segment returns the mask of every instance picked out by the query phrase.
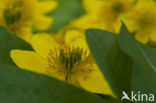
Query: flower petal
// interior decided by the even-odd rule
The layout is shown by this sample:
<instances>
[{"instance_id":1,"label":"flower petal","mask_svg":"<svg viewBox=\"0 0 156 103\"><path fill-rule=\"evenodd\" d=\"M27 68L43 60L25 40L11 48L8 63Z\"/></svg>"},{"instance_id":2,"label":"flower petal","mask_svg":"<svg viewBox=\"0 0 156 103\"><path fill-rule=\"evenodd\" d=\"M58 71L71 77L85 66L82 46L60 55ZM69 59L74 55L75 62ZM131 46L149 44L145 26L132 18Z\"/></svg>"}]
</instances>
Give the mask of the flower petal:
<instances>
[{"instance_id":1,"label":"flower petal","mask_svg":"<svg viewBox=\"0 0 156 103\"><path fill-rule=\"evenodd\" d=\"M149 38L149 36L145 34L141 33L139 33L135 35L136 39L141 42L145 44L148 42Z\"/></svg>"},{"instance_id":2,"label":"flower petal","mask_svg":"<svg viewBox=\"0 0 156 103\"><path fill-rule=\"evenodd\" d=\"M87 55L90 55L90 51L88 46L86 42L84 41L86 40L81 39L77 39L76 41L70 44L70 47L78 48L77 47L81 48L85 51L87 51Z\"/></svg>"},{"instance_id":3,"label":"flower petal","mask_svg":"<svg viewBox=\"0 0 156 103\"><path fill-rule=\"evenodd\" d=\"M38 3L40 10L40 12L44 12L43 13L47 12L47 13L53 10L57 7L57 1L55 0L47 0L49 1L46 0L44 1L42 1Z\"/></svg>"},{"instance_id":4,"label":"flower petal","mask_svg":"<svg viewBox=\"0 0 156 103\"><path fill-rule=\"evenodd\" d=\"M83 4L84 8L87 12L88 13L95 13L99 12L100 9L104 2L103 0L83 0ZM92 9L91 10L91 8L92 8Z\"/></svg>"},{"instance_id":5,"label":"flower petal","mask_svg":"<svg viewBox=\"0 0 156 103\"><path fill-rule=\"evenodd\" d=\"M89 52L90 54L88 46L85 40L85 38L83 32L76 30L72 29L74 30L68 30L65 35L65 42L68 46L76 48L79 47L85 49L83 50L87 50L88 54Z\"/></svg>"},{"instance_id":6,"label":"flower petal","mask_svg":"<svg viewBox=\"0 0 156 103\"><path fill-rule=\"evenodd\" d=\"M91 92L96 93L105 94L114 96L114 94L111 89L107 82L103 76L102 72L100 71L96 64L95 65L94 63L92 72L89 73L86 79L85 79L81 77L83 76L79 77L79 83L80 83L79 85L83 88Z\"/></svg>"},{"instance_id":7,"label":"flower petal","mask_svg":"<svg viewBox=\"0 0 156 103\"><path fill-rule=\"evenodd\" d=\"M155 36L156 32L156 31L150 34L150 40L154 42L156 42L156 34Z\"/></svg>"},{"instance_id":8,"label":"flower petal","mask_svg":"<svg viewBox=\"0 0 156 103\"><path fill-rule=\"evenodd\" d=\"M51 24L52 26L53 18L51 17L41 15L39 16L34 17L33 23L36 28L40 30L48 30L46 29L50 28Z\"/></svg>"},{"instance_id":9,"label":"flower petal","mask_svg":"<svg viewBox=\"0 0 156 103\"><path fill-rule=\"evenodd\" d=\"M66 31L65 36L65 42L66 44L70 44L74 42L78 39L84 39L85 38L83 32L80 31L75 29L71 29L71 30Z\"/></svg>"},{"instance_id":10,"label":"flower petal","mask_svg":"<svg viewBox=\"0 0 156 103\"><path fill-rule=\"evenodd\" d=\"M49 52L50 52L50 50L56 47L57 47L57 45L55 41L51 35L44 33L39 33L41 34L37 34L32 37L31 42L32 45L34 49L37 53L43 57L47 57Z\"/></svg>"},{"instance_id":11,"label":"flower petal","mask_svg":"<svg viewBox=\"0 0 156 103\"><path fill-rule=\"evenodd\" d=\"M31 71L45 74L46 73L45 68L48 67L48 62L42 58L36 53L32 51L16 50L12 50L10 54L12 59L16 65L22 69L28 70Z\"/></svg>"}]
</instances>

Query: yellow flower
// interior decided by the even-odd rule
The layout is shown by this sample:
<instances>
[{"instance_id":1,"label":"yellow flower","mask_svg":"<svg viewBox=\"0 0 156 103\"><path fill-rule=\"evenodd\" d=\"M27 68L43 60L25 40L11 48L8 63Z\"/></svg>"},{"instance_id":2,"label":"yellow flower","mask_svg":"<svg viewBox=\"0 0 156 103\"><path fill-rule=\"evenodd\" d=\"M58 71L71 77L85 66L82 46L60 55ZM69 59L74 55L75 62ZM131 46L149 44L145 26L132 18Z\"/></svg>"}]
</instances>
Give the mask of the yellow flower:
<instances>
[{"instance_id":1,"label":"yellow flower","mask_svg":"<svg viewBox=\"0 0 156 103\"><path fill-rule=\"evenodd\" d=\"M41 30L43 30L48 29L48 28L51 24L53 20L52 17L45 16L47 15L45 14L49 12L52 10L56 7L56 1L52 0L41 0L43 1L35 0L0 0L0 25L2 25L6 27L11 32L12 32L17 35L25 39L25 40L29 40L29 39L31 35L31 27L33 26L38 29Z\"/></svg>"},{"instance_id":2,"label":"yellow flower","mask_svg":"<svg viewBox=\"0 0 156 103\"><path fill-rule=\"evenodd\" d=\"M56 33L52 35L56 41L60 43L60 44L64 44L64 42L71 41L75 41L79 38L83 39L84 41L85 39L85 30L92 28L93 28L111 31L111 30L108 29L105 25L97 23L97 22L94 16L88 15L84 15L80 17L71 21L71 23L62 28ZM68 38L68 40L65 39Z\"/></svg>"},{"instance_id":3,"label":"yellow flower","mask_svg":"<svg viewBox=\"0 0 156 103\"><path fill-rule=\"evenodd\" d=\"M56 43L54 39L50 35L46 34L37 34L32 37L31 43L35 51L11 50L11 57L16 64L22 69L28 70L48 75L67 82L72 84L78 87L84 88L86 90L95 93L99 93L113 95L112 91L103 76L101 72L95 63L88 50L87 44L81 39L77 39L77 41L71 42L69 43L71 44L60 45Z\"/></svg>"},{"instance_id":4,"label":"yellow flower","mask_svg":"<svg viewBox=\"0 0 156 103\"><path fill-rule=\"evenodd\" d=\"M116 33L118 33L120 29L121 25L120 20L121 20L120 16L132 10L133 6L134 0L110 0L106 1L102 0L83 0L83 2L85 9L87 12L87 13L83 15L76 19L72 20L70 24L66 26L59 31L59 35L55 35L54 37L58 40L56 41L63 41L61 38L65 36L65 37L67 36L63 34L69 34L65 32L68 32L69 30L73 30L73 32L76 32L71 35L73 35L74 34L73 39L73 40L76 38L80 38L85 39L85 30L92 28L96 29L100 29ZM119 10L120 9L122 10Z\"/></svg>"},{"instance_id":5,"label":"yellow flower","mask_svg":"<svg viewBox=\"0 0 156 103\"><path fill-rule=\"evenodd\" d=\"M105 30L109 30L112 31L103 23L99 23L97 20L97 19L96 15L84 14L86 15L82 15L82 16L78 18L73 20L70 24L69 27L72 28L78 29L82 31L85 31L87 29L92 28Z\"/></svg>"},{"instance_id":6,"label":"yellow flower","mask_svg":"<svg viewBox=\"0 0 156 103\"><path fill-rule=\"evenodd\" d=\"M134 11L132 12L131 12L124 17L123 16L124 20L124 21L128 27L130 31L135 33L135 35L136 39L142 42L142 43L146 43L152 41L152 42L156 42L156 3L150 0L145 2L145 0L143 1L140 0L136 6Z\"/></svg>"},{"instance_id":7,"label":"yellow flower","mask_svg":"<svg viewBox=\"0 0 156 103\"><path fill-rule=\"evenodd\" d=\"M120 19L121 21L120 16L132 10L133 8L134 0L83 0L84 7L87 12L92 15L96 15L97 19L97 23L101 24L105 24L110 30L116 32L114 33L118 33L120 29L121 26Z\"/></svg>"}]
</instances>

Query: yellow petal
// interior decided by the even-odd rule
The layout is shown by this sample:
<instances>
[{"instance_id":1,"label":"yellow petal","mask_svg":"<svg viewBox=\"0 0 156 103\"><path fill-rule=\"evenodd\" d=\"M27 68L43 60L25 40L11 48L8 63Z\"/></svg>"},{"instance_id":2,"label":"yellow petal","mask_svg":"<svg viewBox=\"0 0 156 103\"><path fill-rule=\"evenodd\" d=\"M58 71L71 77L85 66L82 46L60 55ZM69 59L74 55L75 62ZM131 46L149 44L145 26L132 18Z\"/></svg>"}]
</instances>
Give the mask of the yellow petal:
<instances>
[{"instance_id":1,"label":"yellow petal","mask_svg":"<svg viewBox=\"0 0 156 103\"><path fill-rule=\"evenodd\" d=\"M83 49L88 51L89 53L89 49L87 44L85 40L84 33L78 30L74 29L70 30L68 30L65 35L65 42L68 46L77 48L78 47L83 48Z\"/></svg>"},{"instance_id":2,"label":"yellow petal","mask_svg":"<svg viewBox=\"0 0 156 103\"><path fill-rule=\"evenodd\" d=\"M100 11L102 4L103 6L104 0L83 0L83 4L84 8L87 12L88 13L96 13Z\"/></svg>"},{"instance_id":3,"label":"yellow petal","mask_svg":"<svg viewBox=\"0 0 156 103\"><path fill-rule=\"evenodd\" d=\"M43 1L42 1L38 3L38 4L40 8L40 10L39 11L44 13L48 12L47 13L52 11L53 10L57 7L57 3L56 0L51 0L45 1L47 0Z\"/></svg>"},{"instance_id":4,"label":"yellow petal","mask_svg":"<svg viewBox=\"0 0 156 103\"><path fill-rule=\"evenodd\" d=\"M155 30L152 34L151 32L149 39L153 42L156 42L156 34L155 36L156 32Z\"/></svg>"},{"instance_id":5,"label":"yellow petal","mask_svg":"<svg viewBox=\"0 0 156 103\"><path fill-rule=\"evenodd\" d=\"M93 66L93 68L92 72L89 73L87 78L85 79L81 77L83 76L79 77L79 85L83 88L91 92L96 93L105 94L114 96L114 94L111 89L109 85L105 79L102 73L99 69L95 63Z\"/></svg>"},{"instance_id":6,"label":"yellow petal","mask_svg":"<svg viewBox=\"0 0 156 103\"><path fill-rule=\"evenodd\" d=\"M143 34L139 33L135 35L136 39L141 42L145 44L148 42L149 38L149 36L148 35L141 33Z\"/></svg>"},{"instance_id":7,"label":"yellow petal","mask_svg":"<svg viewBox=\"0 0 156 103\"><path fill-rule=\"evenodd\" d=\"M72 47L77 48L77 47L82 48L82 49L87 51L87 55L91 54L90 53L90 51L86 41L84 40L86 39L82 39L85 37L80 38L82 37L79 37L79 34L77 36L76 32L76 31L68 31L69 35L66 36L66 41L65 41L68 46ZM74 32L76 33L74 34L73 35ZM78 33L80 32L77 32ZM70 36L70 34L71 34L71 35ZM82 34L81 33L81 35L82 35ZM83 35L84 35L84 34L83 33Z\"/></svg>"},{"instance_id":8,"label":"yellow petal","mask_svg":"<svg viewBox=\"0 0 156 103\"><path fill-rule=\"evenodd\" d=\"M25 27L21 28L22 33L21 31L19 35L17 34L15 35L17 35L28 42L30 42L30 40L32 36L32 32L30 27Z\"/></svg>"},{"instance_id":9,"label":"yellow petal","mask_svg":"<svg viewBox=\"0 0 156 103\"><path fill-rule=\"evenodd\" d=\"M46 69L44 68L48 67L48 62L45 61L47 60L42 59L38 54L32 51L16 50L12 50L10 54L12 59L16 65L22 69L23 69L39 73L41 73L45 74Z\"/></svg>"},{"instance_id":10,"label":"yellow petal","mask_svg":"<svg viewBox=\"0 0 156 103\"><path fill-rule=\"evenodd\" d=\"M70 44L70 47L74 47L75 48L79 47L85 50L87 50L88 53L90 53L89 50L89 48L85 40L81 39L77 39L77 40Z\"/></svg>"},{"instance_id":11,"label":"yellow petal","mask_svg":"<svg viewBox=\"0 0 156 103\"><path fill-rule=\"evenodd\" d=\"M64 45L64 36L63 32L62 34L63 30L58 31L60 32L54 33L53 32L52 36L56 41L58 43L61 45L61 44Z\"/></svg>"},{"instance_id":12,"label":"yellow petal","mask_svg":"<svg viewBox=\"0 0 156 103\"><path fill-rule=\"evenodd\" d=\"M52 37L51 35L44 33L39 33L41 34L37 34L32 37L31 42L32 45L34 49L37 53L43 57L47 57L49 52L50 52L50 50L55 48L56 46L57 48L57 45L55 41Z\"/></svg>"},{"instance_id":13,"label":"yellow petal","mask_svg":"<svg viewBox=\"0 0 156 103\"><path fill-rule=\"evenodd\" d=\"M36 16L33 21L34 26L38 29L41 30L45 30L49 28L50 28L51 24L52 26L53 18L49 16L50 17L41 15L40 16Z\"/></svg>"},{"instance_id":14,"label":"yellow petal","mask_svg":"<svg viewBox=\"0 0 156 103\"><path fill-rule=\"evenodd\" d=\"M71 29L71 30L66 31L65 36L65 42L66 44L70 44L74 42L78 39L84 39L84 35L83 32L80 31L75 29Z\"/></svg>"}]
</instances>

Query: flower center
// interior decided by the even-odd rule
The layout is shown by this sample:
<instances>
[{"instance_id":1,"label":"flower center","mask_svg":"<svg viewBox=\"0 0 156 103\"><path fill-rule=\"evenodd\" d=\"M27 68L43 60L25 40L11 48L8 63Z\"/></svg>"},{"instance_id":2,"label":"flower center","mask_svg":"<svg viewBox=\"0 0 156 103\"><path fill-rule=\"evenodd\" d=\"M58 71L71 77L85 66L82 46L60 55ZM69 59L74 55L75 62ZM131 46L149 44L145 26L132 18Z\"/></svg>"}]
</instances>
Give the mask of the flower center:
<instances>
[{"instance_id":1,"label":"flower center","mask_svg":"<svg viewBox=\"0 0 156 103\"><path fill-rule=\"evenodd\" d=\"M113 22L117 22L116 21L120 15L121 14L125 11L125 9L124 4L120 1L116 0L118 1L114 0L110 0L112 1L106 1L109 3L105 5L107 6L103 5L105 6L102 6L101 11L99 17L100 19L101 17L101 21L107 23L109 25L115 23ZM112 28L111 26L110 28Z\"/></svg>"},{"instance_id":2,"label":"flower center","mask_svg":"<svg viewBox=\"0 0 156 103\"><path fill-rule=\"evenodd\" d=\"M68 48L66 49L60 49L59 59L61 64L62 64L65 68L66 69L70 71L72 70L75 64L79 64L82 60L82 57L84 53L83 49L77 48L72 48L74 49Z\"/></svg>"},{"instance_id":3,"label":"flower center","mask_svg":"<svg viewBox=\"0 0 156 103\"><path fill-rule=\"evenodd\" d=\"M7 26L9 26L18 22L19 22L20 18L21 20L21 15L20 11L18 11L14 13L12 13L12 11L7 9L6 11L5 9L3 16L4 14L4 19Z\"/></svg>"},{"instance_id":4,"label":"flower center","mask_svg":"<svg viewBox=\"0 0 156 103\"><path fill-rule=\"evenodd\" d=\"M136 25L138 25L138 28L137 26L136 31L144 33L149 33L149 34L154 32L156 27L156 22L155 15L156 17L155 12L156 11L146 10L144 12L140 12L140 14L138 11L138 15L134 21L134 24L137 23Z\"/></svg>"},{"instance_id":5,"label":"flower center","mask_svg":"<svg viewBox=\"0 0 156 103\"><path fill-rule=\"evenodd\" d=\"M123 7L122 3L118 2L116 2L112 4L112 11L113 11L117 14L121 14L119 13L123 12Z\"/></svg>"},{"instance_id":6,"label":"flower center","mask_svg":"<svg viewBox=\"0 0 156 103\"><path fill-rule=\"evenodd\" d=\"M4 10L3 15L4 20L6 25L9 26L15 24L19 22L22 16L21 13L20 9L21 5L21 3L15 3L15 5L13 5L10 9L9 7Z\"/></svg>"},{"instance_id":7,"label":"flower center","mask_svg":"<svg viewBox=\"0 0 156 103\"><path fill-rule=\"evenodd\" d=\"M89 56L87 55L87 51L82 49L83 48L76 47L78 48L74 48L67 47L63 48L56 48L51 50L49 54L48 59L50 67L48 67L48 72L52 74L56 74L63 76L63 78L67 81L69 77L70 77L74 74L77 74L82 75L82 73L84 77L85 73L84 75L85 72L87 74L90 70L91 65L92 65L88 60Z\"/></svg>"},{"instance_id":8,"label":"flower center","mask_svg":"<svg viewBox=\"0 0 156 103\"><path fill-rule=\"evenodd\" d=\"M144 16L139 19L139 20L141 27L148 27L146 28L150 27L148 28L155 26L156 26L156 21L155 23L156 19L155 21L154 17L147 15Z\"/></svg>"}]
</instances>

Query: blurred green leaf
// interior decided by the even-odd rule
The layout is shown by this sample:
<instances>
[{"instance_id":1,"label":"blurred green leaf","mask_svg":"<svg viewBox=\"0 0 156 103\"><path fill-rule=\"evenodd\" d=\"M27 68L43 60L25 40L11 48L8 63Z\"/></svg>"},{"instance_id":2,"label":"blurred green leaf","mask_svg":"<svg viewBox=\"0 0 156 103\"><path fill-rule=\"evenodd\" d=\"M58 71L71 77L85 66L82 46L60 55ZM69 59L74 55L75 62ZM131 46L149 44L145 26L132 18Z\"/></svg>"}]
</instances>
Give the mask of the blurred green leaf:
<instances>
[{"instance_id":1,"label":"blurred green leaf","mask_svg":"<svg viewBox=\"0 0 156 103\"><path fill-rule=\"evenodd\" d=\"M53 16L54 18L54 22L51 27L47 32L55 32L60 28L70 23L70 21L71 21L75 18L79 16L84 13L83 8L81 2L83 0L58 0L58 4L59 4L57 9L56 10L51 12L49 15L49 16Z\"/></svg>"},{"instance_id":2,"label":"blurred green leaf","mask_svg":"<svg viewBox=\"0 0 156 103\"><path fill-rule=\"evenodd\" d=\"M0 27L0 63L6 63L4 64L14 65L14 64L11 59L10 56L10 50L15 49L31 50L32 50L31 46L26 42L15 35L11 33L8 32L7 29L1 26Z\"/></svg>"},{"instance_id":3,"label":"blurred green leaf","mask_svg":"<svg viewBox=\"0 0 156 103\"><path fill-rule=\"evenodd\" d=\"M86 33L88 43L92 53L97 63L103 72L106 78L110 84L114 92L115 92L119 99L121 99L122 93L122 91L125 91L128 95L130 91L134 91L135 93L139 92L145 94L152 94L156 95L156 66L156 49L140 43L136 40L134 38L130 33L124 24L123 25L121 29L120 34L121 35L116 35L112 33L100 30L88 30ZM140 102L143 103L145 102Z\"/></svg>"},{"instance_id":4,"label":"blurred green leaf","mask_svg":"<svg viewBox=\"0 0 156 103\"><path fill-rule=\"evenodd\" d=\"M96 30L92 29L86 32L87 40L92 53L95 58L97 62L97 63L101 69L103 71L104 75L110 84L113 90L118 97L119 98L123 97L122 96L122 92L123 90L127 92L129 95L131 88L131 80L132 62L131 58L124 53L123 53L118 44L118 40L117 35L113 34L113 33L100 30Z\"/></svg>"},{"instance_id":5,"label":"blurred green leaf","mask_svg":"<svg viewBox=\"0 0 156 103\"><path fill-rule=\"evenodd\" d=\"M122 50L133 58L134 64L133 74L132 83L132 87L134 91L139 91L143 93L152 93L156 95L156 62L156 48L153 48L146 45L144 45L140 43L136 40L134 38L130 33L124 24L123 24L119 37L120 47L121 45Z\"/></svg>"},{"instance_id":6,"label":"blurred green leaf","mask_svg":"<svg viewBox=\"0 0 156 103\"><path fill-rule=\"evenodd\" d=\"M112 96L109 95L97 94L98 95L102 98L108 102L106 103L120 103L118 99L117 101L117 99L112 97Z\"/></svg>"},{"instance_id":7,"label":"blurred green leaf","mask_svg":"<svg viewBox=\"0 0 156 103\"><path fill-rule=\"evenodd\" d=\"M121 49L122 47L124 51L128 54L133 57L133 59L139 63L140 64L144 64L148 65L148 67L152 69L156 72L156 48L153 48L151 47L140 43L136 40L135 40L128 30L124 24L123 23L122 29L121 29L119 37Z\"/></svg>"},{"instance_id":8,"label":"blurred green leaf","mask_svg":"<svg viewBox=\"0 0 156 103\"><path fill-rule=\"evenodd\" d=\"M0 64L0 102L3 103L115 103L113 102L109 102L108 100L104 100L99 96L85 91L81 89L77 88L73 86L60 81L44 75L38 74L31 72L22 70L15 67L2 64Z\"/></svg>"}]
</instances>

